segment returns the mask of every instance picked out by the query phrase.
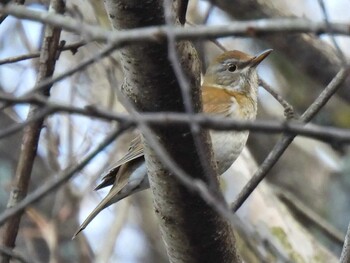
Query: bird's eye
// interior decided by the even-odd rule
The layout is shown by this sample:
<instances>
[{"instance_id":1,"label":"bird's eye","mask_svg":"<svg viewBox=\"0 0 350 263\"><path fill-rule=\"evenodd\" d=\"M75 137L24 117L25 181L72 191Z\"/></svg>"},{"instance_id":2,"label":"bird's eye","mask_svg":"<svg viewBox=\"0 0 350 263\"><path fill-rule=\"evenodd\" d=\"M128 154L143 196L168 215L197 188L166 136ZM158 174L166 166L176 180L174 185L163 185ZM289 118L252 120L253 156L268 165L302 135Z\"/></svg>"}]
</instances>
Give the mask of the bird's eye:
<instances>
[{"instance_id":1,"label":"bird's eye","mask_svg":"<svg viewBox=\"0 0 350 263\"><path fill-rule=\"evenodd\" d=\"M237 67L236 65L232 64L231 63L228 67L228 71L231 72L232 72L236 71Z\"/></svg>"}]
</instances>

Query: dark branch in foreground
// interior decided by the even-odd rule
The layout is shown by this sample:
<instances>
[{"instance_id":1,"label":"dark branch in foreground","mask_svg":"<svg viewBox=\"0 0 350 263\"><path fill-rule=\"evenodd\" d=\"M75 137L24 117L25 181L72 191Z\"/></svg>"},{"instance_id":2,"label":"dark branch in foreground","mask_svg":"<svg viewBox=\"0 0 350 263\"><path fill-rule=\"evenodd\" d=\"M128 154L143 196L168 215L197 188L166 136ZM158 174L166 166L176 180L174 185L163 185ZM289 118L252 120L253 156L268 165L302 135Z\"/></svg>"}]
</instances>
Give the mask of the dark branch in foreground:
<instances>
[{"instance_id":1,"label":"dark branch in foreground","mask_svg":"<svg viewBox=\"0 0 350 263\"><path fill-rule=\"evenodd\" d=\"M284 122L265 120L248 121L230 120L223 118L201 114L174 113L140 113L139 118L148 124L166 125L173 124L179 125L195 123L204 128L219 130L249 130L253 132L274 133L283 133L295 136L296 135L312 138L331 144L350 144L350 130L331 127L327 127L311 124L305 125L305 123L295 120ZM114 113L106 110L90 106L83 108L54 103L42 98L38 96L32 96L24 98L16 98L10 95L0 94L0 100L12 104L32 104L43 107L39 113L31 119L7 128L0 131L0 139L18 132L31 122L50 114L59 113L68 113L102 119L108 121L115 121L134 126L138 126L138 119L130 115Z\"/></svg>"},{"instance_id":2,"label":"dark branch in foreground","mask_svg":"<svg viewBox=\"0 0 350 263\"><path fill-rule=\"evenodd\" d=\"M259 37L273 34L288 33L311 33L320 34L327 33L343 35L350 35L349 25L338 23L330 23L331 29L323 22L315 22L305 19L283 18L281 19L263 19L248 21L238 21L222 26L197 26L194 28L186 28L174 27L174 34L177 40L209 39L218 37L249 36ZM166 26L157 26L119 31L112 31L101 29L100 27L89 25L65 16L54 14L50 14L40 11L33 10L22 6L9 5L3 6L0 5L0 12L2 12L20 18L36 21L55 26L62 27L62 29L76 33L90 41L94 40L112 43L116 46L139 42L149 41L156 42L167 35L167 30Z\"/></svg>"}]
</instances>

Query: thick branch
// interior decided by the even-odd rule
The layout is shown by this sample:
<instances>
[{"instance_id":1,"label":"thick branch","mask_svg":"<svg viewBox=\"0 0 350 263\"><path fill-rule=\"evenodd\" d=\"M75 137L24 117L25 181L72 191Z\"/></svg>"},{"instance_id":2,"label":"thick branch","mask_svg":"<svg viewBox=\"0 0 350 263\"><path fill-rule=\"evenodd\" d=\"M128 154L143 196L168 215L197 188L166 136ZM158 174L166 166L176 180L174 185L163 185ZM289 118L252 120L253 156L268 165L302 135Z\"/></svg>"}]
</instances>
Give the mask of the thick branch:
<instances>
[{"instance_id":1,"label":"thick branch","mask_svg":"<svg viewBox=\"0 0 350 263\"><path fill-rule=\"evenodd\" d=\"M148 145L146 139L145 153L149 174L150 183L154 196L155 209L159 219L168 254L171 262L238 262L234 244L233 235L229 225L197 194L192 193L171 174L158 159L154 151ZM136 105L139 111L146 112L168 111L175 112L183 112L184 108L180 88L173 70L168 60L167 42L159 38L157 43L140 42L123 48L121 52L126 80L123 86L123 91ZM193 138L188 125L164 127L153 125L152 129L157 139L176 163L186 172L195 178L207 181L199 161ZM134 28L164 24L162 1L124 1L106 1L107 12L115 28L124 30ZM191 99L196 113L201 110L199 84L199 67L196 55L188 42L177 43L177 48L187 79L191 86ZM200 138L205 144L208 161L211 156L208 146L208 133L201 133ZM214 173L213 164L211 163L209 172ZM217 180L215 191L218 188ZM217 194L222 199L222 195Z\"/></svg>"}]
</instances>

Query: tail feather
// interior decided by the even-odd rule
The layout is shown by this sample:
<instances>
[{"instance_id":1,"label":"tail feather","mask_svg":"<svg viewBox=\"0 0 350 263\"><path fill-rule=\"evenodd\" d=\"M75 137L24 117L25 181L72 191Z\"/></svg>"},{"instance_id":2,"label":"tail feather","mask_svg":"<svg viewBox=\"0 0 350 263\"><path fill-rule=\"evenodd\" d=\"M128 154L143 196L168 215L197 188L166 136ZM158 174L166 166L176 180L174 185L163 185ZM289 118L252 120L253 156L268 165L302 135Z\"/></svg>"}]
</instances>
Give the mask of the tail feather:
<instances>
[{"instance_id":1,"label":"tail feather","mask_svg":"<svg viewBox=\"0 0 350 263\"><path fill-rule=\"evenodd\" d=\"M114 194L115 191L113 191L114 189L112 188L105 198L100 202L97 206L89 215L84 221L76 232L73 236L72 239L74 239L81 231L85 229L88 225L101 211L109 206L114 203L117 202L127 196L125 195L118 195L118 193ZM119 193L119 188L118 191Z\"/></svg>"},{"instance_id":2,"label":"tail feather","mask_svg":"<svg viewBox=\"0 0 350 263\"><path fill-rule=\"evenodd\" d=\"M117 202L128 196L133 194L139 191L149 188L149 183L147 175L147 170L144 162L140 159L138 160L134 160L128 163L123 165L119 171L123 175L120 176L118 181L115 181L111 189L107 195L97 206L89 215L82 224L72 238L73 239L83 230L87 227L90 222L104 209L112 204Z\"/></svg>"}]
</instances>

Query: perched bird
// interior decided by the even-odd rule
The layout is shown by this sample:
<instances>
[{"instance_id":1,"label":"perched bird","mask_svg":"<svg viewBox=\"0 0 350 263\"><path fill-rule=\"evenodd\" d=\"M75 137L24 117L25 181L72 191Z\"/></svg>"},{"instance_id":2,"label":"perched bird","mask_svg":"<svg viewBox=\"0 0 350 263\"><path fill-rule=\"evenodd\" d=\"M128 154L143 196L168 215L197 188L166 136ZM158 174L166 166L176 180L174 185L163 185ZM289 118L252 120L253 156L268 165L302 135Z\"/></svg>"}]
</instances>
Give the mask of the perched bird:
<instances>
[{"instance_id":1,"label":"perched bird","mask_svg":"<svg viewBox=\"0 0 350 263\"><path fill-rule=\"evenodd\" d=\"M216 115L239 120L255 120L257 112L257 102L258 78L256 68L273 50L269 49L256 56L251 56L240 51L235 50L226 52L216 58L209 66L204 77L202 88L203 111L207 114ZM102 210L112 204L136 192L149 188L149 183L147 175L147 169L144 158L143 146L141 140L141 136L137 136L131 143L126 155L115 164L112 169L108 170L103 179L102 183L94 189L97 190L110 185L113 185L107 196L103 199L87 218L76 233L74 237L88 225L97 215ZM248 131L212 131L210 133L214 154L217 164L219 174L224 173L232 164L237 158L245 146L248 136Z\"/></svg>"}]
</instances>

